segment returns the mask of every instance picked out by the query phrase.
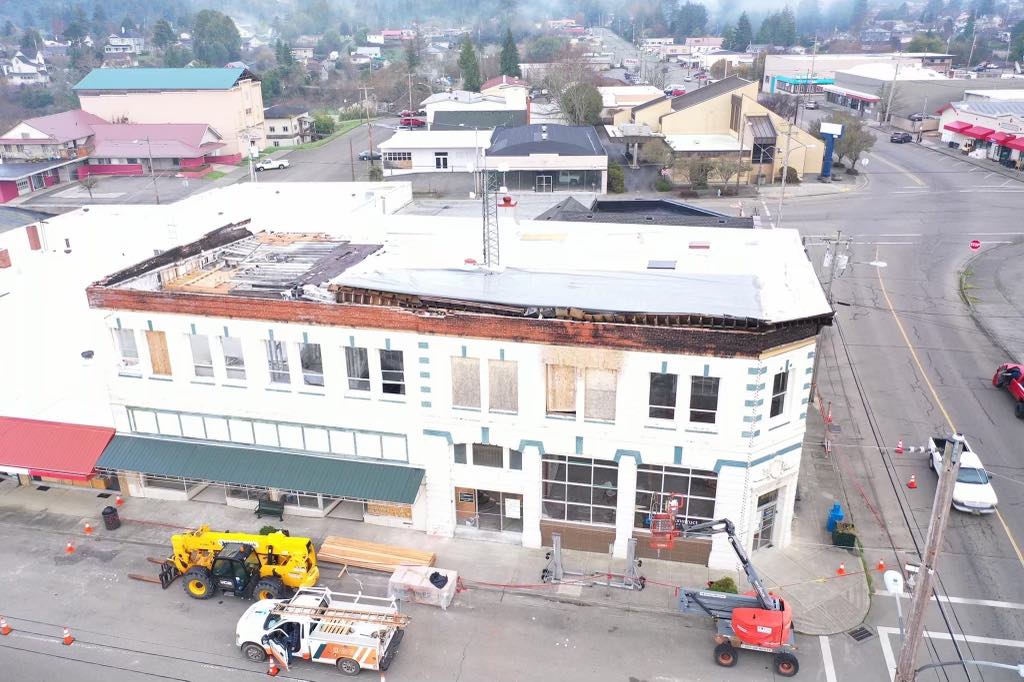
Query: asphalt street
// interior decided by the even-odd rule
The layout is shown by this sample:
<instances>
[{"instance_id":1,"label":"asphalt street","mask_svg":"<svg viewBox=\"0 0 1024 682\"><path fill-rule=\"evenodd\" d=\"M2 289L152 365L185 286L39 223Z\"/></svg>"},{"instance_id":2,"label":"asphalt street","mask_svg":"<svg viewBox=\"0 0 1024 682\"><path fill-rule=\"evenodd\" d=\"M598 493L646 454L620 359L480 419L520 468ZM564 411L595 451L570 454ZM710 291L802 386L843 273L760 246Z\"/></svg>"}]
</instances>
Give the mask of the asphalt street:
<instances>
[{"instance_id":1,"label":"asphalt street","mask_svg":"<svg viewBox=\"0 0 1024 682\"><path fill-rule=\"evenodd\" d=\"M999 515L974 516L953 512L939 564L938 591L945 601L930 608L926 644L920 651L918 664L957 659L952 639L963 657L1012 664L1024 661L1024 560L1018 547L1024 538L1024 471L1021 467L1020 427L1009 398L990 384L994 368L1007 359L974 322L959 292L962 284L970 285L970 273L960 274L970 256L969 241L979 238L983 249L1023 238L1024 184L913 144L895 145L881 134L866 166L870 184L861 191L827 197L808 197L786 202L783 224L807 235L808 255L821 266L827 239L840 231L852 240L849 267L830 284L837 311L836 326L823 334L818 386L823 398L834 402L833 454L845 481L862 540L871 556L886 556L890 562L911 560L924 542L937 480L921 454L894 454L898 439L908 446L923 446L929 436L961 431L984 462L1000 500ZM876 597L868 621L874 634L859 644L843 634L831 639L838 679L869 679L850 675L855 671L883 680L900 646L895 598ZM927 671L919 680L1019 680L1016 672L970 666ZM905 484L915 474L919 487L912 491ZM778 213L776 205L763 204L764 214ZM877 573L874 588L883 589Z\"/></svg>"},{"instance_id":2,"label":"asphalt street","mask_svg":"<svg viewBox=\"0 0 1024 682\"><path fill-rule=\"evenodd\" d=\"M370 148L371 132L368 125L364 124L319 147L272 154L274 157L281 156L289 160L290 167L280 171L268 171L261 174L260 178L265 176L274 181L311 182L367 181L370 162L358 160L359 153ZM396 119L385 119L375 123L372 127L372 135L374 151L379 143L394 135ZM274 149L270 148L266 151L271 154ZM375 164L380 165L379 159Z\"/></svg>"}]
</instances>

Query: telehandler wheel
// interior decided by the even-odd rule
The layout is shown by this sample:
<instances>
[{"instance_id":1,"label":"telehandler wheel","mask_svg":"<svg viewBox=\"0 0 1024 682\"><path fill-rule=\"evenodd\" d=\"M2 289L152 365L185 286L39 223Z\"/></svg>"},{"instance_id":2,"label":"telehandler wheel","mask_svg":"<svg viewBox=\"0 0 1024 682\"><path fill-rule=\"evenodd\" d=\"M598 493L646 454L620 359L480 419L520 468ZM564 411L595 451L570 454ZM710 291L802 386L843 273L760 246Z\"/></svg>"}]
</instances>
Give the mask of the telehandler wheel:
<instances>
[{"instance_id":1,"label":"telehandler wheel","mask_svg":"<svg viewBox=\"0 0 1024 682\"><path fill-rule=\"evenodd\" d=\"M1015 409L1015 413L1016 417L1020 419L1024 419L1024 401L1016 402Z\"/></svg>"},{"instance_id":2,"label":"telehandler wheel","mask_svg":"<svg viewBox=\"0 0 1024 682\"><path fill-rule=\"evenodd\" d=\"M347 676L354 676L359 674L361 670L360 664L355 660L348 658L340 658L336 663L338 670L343 674Z\"/></svg>"},{"instance_id":3,"label":"telehandler wheel","mask_svg":"<svg viewBox=\"0 0 1024 682\"><path fill-rule=\"evenodd\" d=\"M259 663L265 661L267 657L266 652L263 647L258 644L251 642L249 642L244 644L241 648L243 654L248 660Z\"/></svg>"},{"instance_id":4,"label":"telehandler wheel","mask_svg":"<svg viewBox=\"0 0 1024 682\"><path fill-rule=\"evenodd\" d=\"M189 569L183 576L183 587L186 593L193 598L198 599L208 599L214 596L215 592L210 570L204 567L198 566Z\"/></svg>"},{"instance_id":5,"label":"telehandler wheel","mask_svg":"<svg viewBox=\"0 0 1024 682\"><path fill-rule=\"evenodd\" d=\"M799 672L799 664L797 659L794 655L787 653L779 653L774 656L774 670L779 676L786 677L793 677Z\"/></svg>"},{"instance_id":6,"label":"telehandler wheel","mask_svg":"<svg viewBox=\"0 0 1024 682\"><path fill-rule=\"evenodd\" d=\"M258 581L253 592L254 598L258 600L269 599L282 599L288 596L289 590L284 585L280 578L276 577L267 577Z\"/></svg>"},{"instance_id":7,"label":"telehandler wheel","mask_svg":"<svg viewBox=\"0 0 1024 682\"><path fill-rule=\"evenodd\" d=\"M730 642L723 642L715 647L714 652L715 662L722 667L732 667L736 665L738 658L737 651Z\"/></svg>"}]
</instances>

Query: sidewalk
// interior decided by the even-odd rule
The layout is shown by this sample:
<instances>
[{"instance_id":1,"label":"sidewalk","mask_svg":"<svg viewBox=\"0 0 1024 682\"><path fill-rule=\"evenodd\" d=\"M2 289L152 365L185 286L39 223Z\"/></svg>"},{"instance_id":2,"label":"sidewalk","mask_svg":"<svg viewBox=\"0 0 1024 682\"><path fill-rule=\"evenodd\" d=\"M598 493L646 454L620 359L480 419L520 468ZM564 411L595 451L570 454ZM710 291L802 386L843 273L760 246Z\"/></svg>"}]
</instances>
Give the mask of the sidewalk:
<instances>
[{"instance_id":1,"label":"sidewalk","mask_svg":"<svg viewBox=\"0 0 1024 682\"><path fill-rule=\"evenodd\" d=\"M96 528L98 538L125 544L127 553L160 557L167 553L170 535L205 523L214 528L256 532L265 524L287 528L292 535L311 537L318 547L326 535L337 535L431 551L437 554L437 566L457 570L469 591L457 597L455 606L471 606L473 590L519 595L585 606L605 606L628 612L678 614L676 586L703 587L707 582L730 574L744 590L748 588L740 573L717 572L700 565L645 559L639 573L647 579L647 588L641 591L565 583L557 586L540 582L547 550L476 539L435 537L416 531L378 526L335 518L322 519L288 516L282 524L273 519L257 520L252 512L214 503L186 503L129 497L119 511L123 526L115 531L104 531L99 512L115 498L100 498L92 491L54 487L42 492L35 486L14 487L10 482L0 482L0 525L28 526L54 538L54 554L67 561L88 558L91 549L85 541L71 558L59 554L68 538L85 539L81 530L87 520ZM759 551L756 562L769 588L793 602L797 629L804 634L821 634L841 631L859 624L863 616L858 607L867 600L867 589L850 552L811 542L804 533L791 549ZM322 564L321 583L335 589L385 594L388 575L354 569L338 580L341 566ZM597 554L564 550L562 563L568 571L622 572L625 562ZM845 559L850 575L831 581L838 562ZM816 503L806 502L809 518L823 517ZM809 481L800 485L819 486ZM815 531L820 541L823 530Z\"/></svg>"},{"instance_id":2,"label":"sidewalk","mask_svg":"<svg viewBox=\"0 0 1024 682\"><path fill-rule=\"evenodd\" d=\"M961 293L969 305L972 316L986 333L1006 354L1006 361L1024 362L1024 336L1020 334L1021 324L1024 319L1024 282L1019 275L1019 264L1024 256L1024 241L1011 244L988 247L983 245L982 251L966 264L961 282Z\"/></svg>"},{"instance_id":3,"label":"sidewalk","mask_svg":"<svg viewBox=\"0 0 1024 682\"><path fill-rule=\"evenodd\" d=\"M986 171L996 173L1024 184L1024 173L1007 168L993 161L986 159L974 159L962 153L956 149L952 149L938 141L925 139L918 145L923 148L959 161L963 161Z\"/></svg>"}]
</instances>

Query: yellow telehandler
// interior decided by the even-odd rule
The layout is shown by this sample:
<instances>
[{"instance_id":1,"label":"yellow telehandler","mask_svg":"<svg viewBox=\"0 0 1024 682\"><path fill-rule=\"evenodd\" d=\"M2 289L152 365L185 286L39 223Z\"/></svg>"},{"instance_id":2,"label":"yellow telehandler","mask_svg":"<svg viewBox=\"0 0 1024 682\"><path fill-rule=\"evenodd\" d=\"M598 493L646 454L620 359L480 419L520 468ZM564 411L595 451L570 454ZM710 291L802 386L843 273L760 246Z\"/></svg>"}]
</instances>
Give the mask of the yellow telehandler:
<instances>
[{"instance_id":1,"label":"yellow telehandler","mask_svg":"<svg viewBox=\"0 0 1024 682\"><path fill-rule=\"evenodd\" d=\"M195 599L210 599L219 590L250 599L284 599L290 597L295 589L315 586L319 577L316 555L310 538L290 537L286 532L278 531L265 535L212 531L206 524L193 531L171 536L172 555L162 562L159 577L160 585L165 589L179 577L184 576L184 591Z\"/></svg>"}]
</instances>

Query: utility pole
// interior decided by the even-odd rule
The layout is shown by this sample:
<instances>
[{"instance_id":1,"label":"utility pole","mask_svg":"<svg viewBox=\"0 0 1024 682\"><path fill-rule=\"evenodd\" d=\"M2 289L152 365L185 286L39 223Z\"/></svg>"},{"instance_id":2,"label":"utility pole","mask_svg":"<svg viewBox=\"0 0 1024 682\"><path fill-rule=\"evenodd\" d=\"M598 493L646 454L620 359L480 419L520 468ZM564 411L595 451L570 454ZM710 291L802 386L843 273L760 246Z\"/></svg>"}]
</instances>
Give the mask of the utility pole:
<instances>
[{"instance_id":1,"label":"utility pole","mask_svg":"<svg viewBox=\"0 0 1024 682\"><path fill-rule=\"evenodd\" d=\"M923 133L923 125L926 119L922 117L922 120L918 122L917 137L916 142L919 143L922 141ZM927 94L924 98L924 103L923 108L921 113L925 116L929 115L928 114L928 97Z\"/></svg>"},{"instance_id":2,"label":"utility pole","mask_svg":"<svg viewBox=\"0 0 1024 682\"><path fill-rule=\"evenodd\" d=\"M413 111L412 83L412 73L407 74L408 88L409 110Z\"/></svg>"},{"instance_id":3,"label":"utility pole","mask_svg":"<svg viewBox=\"0 0 1024 682\"><path fill-rule=\"evenodd\" d=\"M146 139L148 151L150 171L151 178L153 182L156 204L161 204L160 199L157 181L154 168L153 161L151 142L150 138L147 135Z\"/></svg>"},{"instance_id":4,"label":"utility pole","mask_svg":"<svg viewBox=\"0 0 1024 682\"><path fill-rule=\"evenodd\" d=\"M739 133L739 141L740 145L738 159L740 163L737 169L736 192L737 197L739 197L740 178L742 174L742 162L744 158L744 145L747 122L745 114L742 117L742 121Z\"/></svg>"},{"instance_id":5,"label":"utility pole","mask_svg":"<svg viewBox=\"0 0 1024 682\"><path fill-rule=\"evenodd\" d=\"M960 458L964 445L963 435L956 433L946 439L937 492L934 498L932 511L924 553L913 591L905 636L897 663L894 682L914 682L917 672L915 668L918 649L923 637L926 611L932 595L932 582L939 552L950 512L953 492L960 465Z\"/></svg>"},{"instance_id":6,"label":"utility pole","mask_svg":"<svg viewBox=\"0 0 1024 682\"><path fill-rule=\"evenodd\" d=\"M364 99L364 106L367 116L367 128L369 140L369 159L370 167L372 168L374 164L373 155L372 123L370 117L369 105L370 101L368 92L375 89L364 85L359 88L363 91Z\"/></svg>"},{"instance_id":7,"label":"utility pole","mask_svg":"<svg viewBox=\"0 0 1024 682\"><path fill-rule=\"evenodd\" d=\"M781 226L782 214L788 170L788 165L792 135L793 124L790 124L788 129L783 160L782 177L779 203L776 220L778 226Z\"/></svg>"},{"instance_id":8,"label":"utility pole","mask_svg":"<svg viewBox=\"0 0 1024 682\"><path fill-rule=\"evenodd\" d=\"M886 106L885 113L882 123L888 122L891 117L891 110L897 83L898 75L902 57L902 53L899 53L897 57L897 61L895 66L893 79L890 85L890 91Z\"/></svg>"},{"instance_id":9,"label":"utility pole","mask_svg":"<svg viewBox=\"0 0 1024 682\"><path fill-rule=\"evenodd\" d=\"M970 69L972 61L977 39L977 32L975 29L971 48L967 64L967 69Z\"/></svg>"},{"instance_id":10,"label":"utility pole","mask_svg":"<svg viewBox=\"0 0 1024 682\"><path fill-rule=\"evenodd\" d=\"M351 137L349 138L350 156L351 181L355 183L355 159L353 147L353 143Z\"/></svg>"}]
</instances>

